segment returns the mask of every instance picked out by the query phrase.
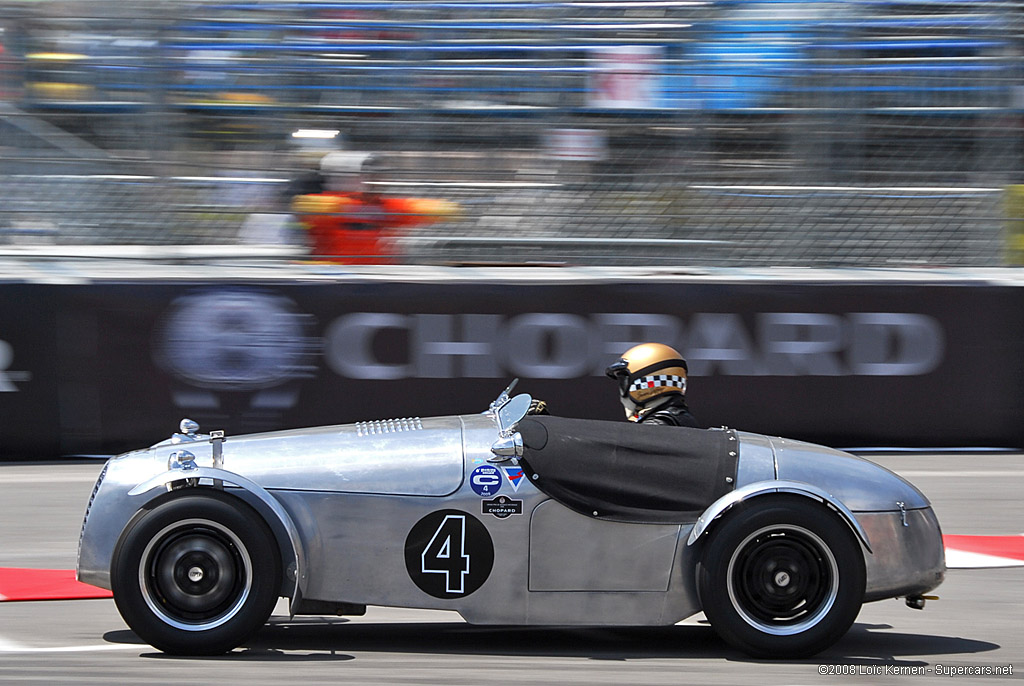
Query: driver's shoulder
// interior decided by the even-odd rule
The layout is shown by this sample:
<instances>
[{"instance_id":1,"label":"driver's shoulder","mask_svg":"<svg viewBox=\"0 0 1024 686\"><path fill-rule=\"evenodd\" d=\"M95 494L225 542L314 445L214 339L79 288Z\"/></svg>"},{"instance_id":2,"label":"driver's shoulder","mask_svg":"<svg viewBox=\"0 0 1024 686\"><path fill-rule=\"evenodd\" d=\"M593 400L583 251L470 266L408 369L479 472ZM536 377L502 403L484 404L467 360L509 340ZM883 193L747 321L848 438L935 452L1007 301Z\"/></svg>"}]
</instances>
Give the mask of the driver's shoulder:
<instances>
[{"instance_id":1,"label":"driver's shoulder","mask_svg":"<svg viewBox=\"0 0 1024 686\"><path fill-rule=\"evenodd\" d=\"M696 422L686 407L667 407L656 410L646 417L644 419L642 423L649 424L655 424L684 427L690 427L699 428Z\"/></svg>"}]
</instances>

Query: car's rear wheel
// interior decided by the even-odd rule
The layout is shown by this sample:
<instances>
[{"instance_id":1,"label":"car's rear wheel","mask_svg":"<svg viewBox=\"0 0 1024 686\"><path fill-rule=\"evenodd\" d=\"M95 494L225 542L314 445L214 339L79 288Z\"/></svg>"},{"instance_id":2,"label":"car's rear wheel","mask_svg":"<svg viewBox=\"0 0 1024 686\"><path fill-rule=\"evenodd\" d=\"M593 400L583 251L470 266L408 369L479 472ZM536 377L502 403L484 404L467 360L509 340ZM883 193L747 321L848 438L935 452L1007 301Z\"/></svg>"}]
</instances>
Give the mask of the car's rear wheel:
<instances>
[{"instance_id":1,"label":"car's rear wheel","mask_svg":"<svg viewBox=\"0 0 1024 686\"><path fill-rule=\"evenodd\" d=\"M110 575L115 602L126 623L140 638L169 654L207 655L224 653L243 643L265 623L277 602L282 575L280 557L270 530L260 516L245 503L211 489L202 493L174 494L139 512L125 529L115 549Z\"/></svg>"},{"instance_id":2,"label":"car's rear wheel","mask_svg":"<svg viewBox=\"0 0 1024 686\"><path fill-rule=\"evenodd\" d=\"M760 497L740 506L715 528L697 566L697 586L704 611L713 628L730 644L756 657L793 658L811 656L836 642L847 632L859 612L865 589L865 567L860 545L848 525L822 504L801 496Z\"/></svg>"}]
</instances>

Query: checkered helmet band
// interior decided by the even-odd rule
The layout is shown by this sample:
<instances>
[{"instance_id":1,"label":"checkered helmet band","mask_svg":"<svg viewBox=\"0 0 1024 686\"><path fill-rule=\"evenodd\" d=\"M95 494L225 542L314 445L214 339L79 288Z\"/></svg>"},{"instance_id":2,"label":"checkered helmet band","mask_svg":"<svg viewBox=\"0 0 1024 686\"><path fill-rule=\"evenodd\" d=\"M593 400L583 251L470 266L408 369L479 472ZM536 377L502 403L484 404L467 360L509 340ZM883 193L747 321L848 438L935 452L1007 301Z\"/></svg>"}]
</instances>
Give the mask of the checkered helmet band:
<instances>
[{"instance_id":1,"label":"checkered helmet band","mask_svg":"<svg viewBox=\"0 0 1024 686\"><path fill-rule=\"evenodd\" d=\"M630 393L642 390L649 389L667 387L676 388L685 392L686 388L686 378L678 375L662 374L654 374L640 377L630 383L629 390Z\"/></svg>"}]
</instances>

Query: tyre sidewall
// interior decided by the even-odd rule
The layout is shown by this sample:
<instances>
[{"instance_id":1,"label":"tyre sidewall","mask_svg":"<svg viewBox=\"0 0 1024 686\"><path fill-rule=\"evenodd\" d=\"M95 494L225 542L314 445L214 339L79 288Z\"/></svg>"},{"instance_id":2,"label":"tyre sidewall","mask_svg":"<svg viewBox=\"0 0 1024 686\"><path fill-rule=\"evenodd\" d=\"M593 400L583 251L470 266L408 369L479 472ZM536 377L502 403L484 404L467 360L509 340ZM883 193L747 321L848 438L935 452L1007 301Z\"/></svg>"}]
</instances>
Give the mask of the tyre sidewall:
<instances>
[{"instance_id":1,"label":"tyre sidewall","mask_svg":"<svg viewBox=\"0 0 1024 686\"><path fill-rule=\"evenodd\" d=\"M728 643L756 657L783 658L806 657L817 653L838 641L850 628L862 605L865 585L865 566L860 544L847 523L823 504L802 496L777 496L755 499L736 508L712 531L697 567L698 594L705 614L714 629ZM838 577L838 588L833 605L816 623L798 633L782 635L768 633L750 624L735 607L728 591L729 565L735 551L754 532L773 525L797 527L815 535L827 546L835 560Z\"/></svg>"},{"instance_id":2,"label":"tyre sidewall","mask_svg":"<svg viewBox=\"0 0 1024 686\"><path fill-rule=\"evenodd\" d=\"M126 623L138 636L161 651L172 654L210 655L224 653L243 643L265 623L277 601L282 577L280 557L271 531L258 513L238 498L210 489L205 492L184 494L172 493L157 499L139 511L126 527L116 546L112 557L111 580L115 603ZM187 630L172 626L149 607L140 579L140 566L150 564L141 558L152 540L168 527L190 520L208 521L226 529L240 542L251 562L249 595L228 621L209 629Z\"/></svg>"}]
</instances>

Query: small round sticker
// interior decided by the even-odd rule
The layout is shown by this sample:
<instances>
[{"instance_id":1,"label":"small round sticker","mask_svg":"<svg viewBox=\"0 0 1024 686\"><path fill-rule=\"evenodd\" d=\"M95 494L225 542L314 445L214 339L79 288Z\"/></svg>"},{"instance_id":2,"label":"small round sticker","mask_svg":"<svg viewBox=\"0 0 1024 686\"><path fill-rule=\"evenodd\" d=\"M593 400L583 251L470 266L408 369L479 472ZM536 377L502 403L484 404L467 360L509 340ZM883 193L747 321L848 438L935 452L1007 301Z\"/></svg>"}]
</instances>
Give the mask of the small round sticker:
<instances>
[{"instance_id":1,"label":"small round sticker","mask_svg":"<svg viewBox=\"0 0 1024 686\"><path fill-rule=\"evenodd\" d=\"M470 486L475 493L483 497L489 497L497 494L501 487L503 478L501 472L498 467L488 465L484 465L474 469L470 476Z\"/></svg>"},{"instance_id":2,"label":"small round sticker","mask_svg":"<svg viewBox=\"0 0 1024 686\"><path fill-rule=\"evenodd\" d=\"M481 496L485 498L489 498L497 494L502 487L502 471L496 467L489 465L484 465L481 467L477 467L469 477L469 484L477 496Z\"/></svg>"},{"instance_id":3,"label":"small round sticker","mask_svg":"<svg viewBox=\"0 0 1024 686\"><path fill-rule=\"evenodd\" d=\"M444 599L452 599L467 596L480 588L488 578L493 566L494 558L493 542L485 526L475 516L463 511L451 509L433 512L420 519L411 529L405 542L405 559L408 573L416 586L429 595Z\"/></svg>"}]
</instances>

